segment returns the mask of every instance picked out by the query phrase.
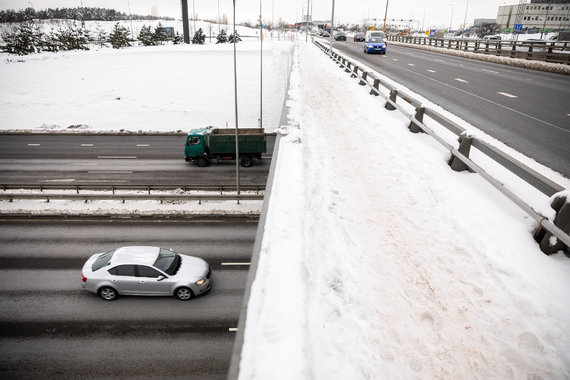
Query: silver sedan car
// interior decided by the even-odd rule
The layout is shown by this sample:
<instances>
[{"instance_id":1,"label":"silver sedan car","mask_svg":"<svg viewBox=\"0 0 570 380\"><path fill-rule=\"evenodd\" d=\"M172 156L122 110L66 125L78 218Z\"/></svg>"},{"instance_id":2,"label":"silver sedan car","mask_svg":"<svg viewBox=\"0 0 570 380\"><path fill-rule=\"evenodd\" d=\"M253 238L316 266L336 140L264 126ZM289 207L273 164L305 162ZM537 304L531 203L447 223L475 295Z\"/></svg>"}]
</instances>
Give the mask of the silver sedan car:
<instances>
[{"instance_id":1,"label":"silver sedan car","mask_svg":"<svg viewBox=\"0 0 570 380\"><path fill-rule=\"evenodd\" d=\"M108 252L96 254L90 257L84 265L82 271L82 288L96 294L109 301L116 299L120 295L173 296L181 300L187 300L211 290L211 269L208 263L201 258L180 254L168 249L144 246L131 246L123 247Z\"/></svg>"}]
</instances>

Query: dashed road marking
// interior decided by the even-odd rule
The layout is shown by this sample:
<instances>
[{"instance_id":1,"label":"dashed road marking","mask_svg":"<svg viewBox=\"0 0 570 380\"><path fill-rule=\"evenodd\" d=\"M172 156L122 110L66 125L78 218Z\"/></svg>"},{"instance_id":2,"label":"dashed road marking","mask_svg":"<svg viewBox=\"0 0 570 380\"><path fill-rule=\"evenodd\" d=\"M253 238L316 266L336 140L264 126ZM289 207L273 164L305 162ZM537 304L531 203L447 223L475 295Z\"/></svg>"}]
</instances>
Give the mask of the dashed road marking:
<instances>
[{"instance_id":1,"label":"dashed road marking","mask_svg":"<svg viewBox=\"0 0 570 380\"><path fill-rule=\"evenodd\" d=\"M138 144L135 146L140 147L148 147L151 145L149 144Z\"/></svg>"},{"instance_id":2,"label":"dashed road marking","mask_svg":"<svg viewBox=\"0 0 570 380\"><path fill-rule=\"evenodd\" d=\"M238 330L238 328L229 328L228 331L231 332L237 332Z\"/></svg>"},{"instance_id":3,"label":"dashed road marking","mask_svg":"<svg viewBox=\"0 0 570 380\"><path fill-rule=\"evenodd\" d=\"M40 144L27 144L27 146L33 147L37 147L42 145Z\"/></svg>"},{"instance_id":4,"label":"dashed road marking","mask_svg":"<svg viewBox=\"0 0 570 380\"><path fill-rule=\"evenodd\" d=\"M135 159L138 157L136 156L97 156L98 159Z\"/></svg>"},{"instance_id":5,"label":"dashed road marking","mask_svg":"<svg viewBox=\"0 0 570 380\"><path fill-rule=\"evenodd\" d=\"M508 93L502 92L498 92L498 94L511 98L517 98L519 97Z\"/></svg>"},{"instance_id":6,"label":"dashed road marking","mask_svg":"<svg viewBox=\"0 0 570 380\"><path fill-rule=\"evenodd\" d=\"M82 147L90 147L94 146L94 144L81 144Z\"/></svg>"},{"instance_id":7,"label":"dashed road marking","mask_svg":"<svg viewBox=\"0 0 570 380\"><path fill-rule=\"evenodd\" d=\"M73 182L77 179L73 179L69 178L70 179L60 179L42 180L38 181L40 182L57 183L64 183L69 182Z\"/></svg>"},{"instance_id":8,"label":"dashed road marking","mask_svg":"<svg viewBox=\"0 0 570 380\"><path fill-rule=\"evenodd\" d=\"M409 63L408 66L415 66L415 64L413 64Z\"/></svg>"},{"instance_id":9,"label":"dashed road marking","mask_svg":"<svg viewBox=\"0 0 570 380\"><path fill-rule=\"evenodd\" d=\"M224 266L248 266L251 264L248 262L222 262L221 265Z\"/></svg>"},{"instance_id":10,"label":"dashed road marking","mask_svg":"<svg viewBox=\"0 0 570 380\"><path fill-rule=\"evenodd\" d=\"M134 172L130 171L112 170L106 171L102 170L96 171L98 170L94 170L92 171L88 171L89 174L131 174Z\"/></svg>"},{"instance_id":11,"label":"dashed road marking","mask_svg":"<svg viewBox=\"0 0 570 380\"><path fill-rule=\"evenodd\" d=\"M429 70L429 68L427 71L432 73L436 73L438 71L433 70Z\"/></svg>"},{"instance_id":12,"label":"dashed road marking","mask_svg":"<svg viewBox=\"0 0 570 380\"><path fill-rule=\"evenodd\" d=\"M491 70L485 69L481 69L481 70L486 72L498 74L499 72Z\"/></svg>"},{"instance_id":13,"label":"dashed road marking","mask_svg":"<svg viewBox=\"0 0 570 380\"><path fill-rule=\"evenodd\" d=\"M454 80L464 83L469 83L468 81L460 78L454 78Z\"/></svg>"},{"instance_id":14,"label":"dashed road marking","mask_svg":"<svg viewBox=\"0 0 570 380\"><path fill-rule=\"evenodd\" d=\"M400 61L397 59L393 58L393 61Z\"/></svg>"}]
</instances>

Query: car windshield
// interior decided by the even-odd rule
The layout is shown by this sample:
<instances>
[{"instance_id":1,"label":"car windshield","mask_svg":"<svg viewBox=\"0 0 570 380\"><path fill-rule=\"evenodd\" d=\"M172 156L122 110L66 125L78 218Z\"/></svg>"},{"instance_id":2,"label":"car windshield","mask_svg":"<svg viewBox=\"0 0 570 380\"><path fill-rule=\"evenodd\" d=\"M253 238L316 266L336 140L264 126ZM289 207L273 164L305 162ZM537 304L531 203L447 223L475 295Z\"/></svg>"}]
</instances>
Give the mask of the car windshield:
<instances>
[{"instance_id":1,"label":"car windshield","mask_svg":"<svg viewBox=\"0 0 570 380\"><path fill-rule=\"evenodd\" d=\"M385 41L382 38L378 37L373 37L369 39L369 42L378 43L382 43Z\"/></svg>"},{"instance_id":2,"label":"car windshield","mask_svg":"<svg viewBox=\"0 0 570 380\"><path fill-rule=\"evenodd\" d=\"M92 271L96 271L105 266L106 266L113 255L115 251L116 250L112 250L112 251L107 252L100 255L94 262L92 266Z\"/></svg>"},{"instance_id":3,"label":"car windshield","mask_svg":"<svg viewBox=\"0 0 570 380\"><path fill-rule=\"evenodd\" d=\"M180 255L173 251L161 248L158 257L153 266L161 270L169 275L174 275L178 271L181 261Z\"/></svg>"}]
</instances>

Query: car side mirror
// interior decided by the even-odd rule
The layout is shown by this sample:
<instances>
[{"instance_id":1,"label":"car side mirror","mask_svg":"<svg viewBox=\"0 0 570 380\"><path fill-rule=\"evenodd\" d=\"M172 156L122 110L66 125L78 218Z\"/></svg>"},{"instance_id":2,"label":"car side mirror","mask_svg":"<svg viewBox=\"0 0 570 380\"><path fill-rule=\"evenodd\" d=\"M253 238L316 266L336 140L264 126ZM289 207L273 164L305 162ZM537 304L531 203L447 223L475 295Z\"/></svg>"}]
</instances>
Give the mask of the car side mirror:
<instances>
[{"instance_id":1,"label":"car side mirror","mask_svg":"<svg viewBox=\"0 0 570 380\"><path fill-rule=\"evenodd\" d=\"M167 278L163 275L161 275L157 277L157 281L161 281Z\"/></svg>"}]
</instances>

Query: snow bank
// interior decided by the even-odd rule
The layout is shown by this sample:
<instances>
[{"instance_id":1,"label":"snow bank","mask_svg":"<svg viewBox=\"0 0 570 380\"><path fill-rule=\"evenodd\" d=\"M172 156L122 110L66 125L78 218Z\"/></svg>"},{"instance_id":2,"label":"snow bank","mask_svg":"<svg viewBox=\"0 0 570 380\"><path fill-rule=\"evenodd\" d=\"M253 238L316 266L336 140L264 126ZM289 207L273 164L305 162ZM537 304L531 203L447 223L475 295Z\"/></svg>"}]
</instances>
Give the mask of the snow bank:
<instances>
[{"instance_id":1,"label":"snow bank","mask_svg":"<svg viewBox=\"0 0 570 380\"><path fill-rule=\"evenodd\" d=\"M556 73L570 75L570 66L561 64L539 61L528 60L522 59L476 53L449 49L438 47L421 45L409 43L405 43L393 41L388 42L392 45L406 47L429 51L478 60L483 61L530 69Z\"/></svg>"},{"instance_id":2,"label":"snow bank","mask_svg":"<svg viewBox=\"0 0 570 380\"><path fill-rule=\"evenodd\" d=\"M563 255L544 256L532 238L533 221L475 174L452 172L446 164L447 154L429 135L411 135L406 128L409 121L402 114L385 110L378 101L313 46L301 43L291 79L290 125L283 128L287 136L281 139L279 159L256 279L252 287L242 353L240 379L274 379L531 378L557 379L570 377L570 260Z\"/></svg>"}]
</instances>

